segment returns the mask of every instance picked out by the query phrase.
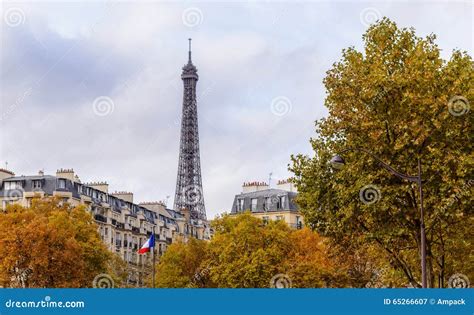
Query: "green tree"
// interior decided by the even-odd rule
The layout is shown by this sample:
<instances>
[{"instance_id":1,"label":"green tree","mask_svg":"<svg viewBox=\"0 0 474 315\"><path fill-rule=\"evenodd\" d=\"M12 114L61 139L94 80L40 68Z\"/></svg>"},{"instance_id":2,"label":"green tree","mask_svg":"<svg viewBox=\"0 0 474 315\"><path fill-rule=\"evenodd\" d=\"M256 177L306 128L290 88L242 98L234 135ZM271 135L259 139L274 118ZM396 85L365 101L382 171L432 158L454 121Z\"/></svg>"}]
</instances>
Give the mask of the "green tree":
<instances>
[{"instance_id":1,"label":"green tree","mask_svg":"<svg viewBox=\"0 0 474 315\"><path fill-rule=\"evenodd\" d=\"M423 185L427 242L428 286L446 286L446 280L452 273L465 273L473 280L472 265L472 188L473 170L472 139L472 119L468 111L470 102L474 99L474 75L472 58L465 52L454 51L448 61L442 59L433 34L423 39L416 36L414 29L399 29L394 22L385 18L369 28L363 37L365 51L361 52L352 47L342 51L342 58L328 71L324 83L328 93L325 102L329 116L316 122L317 137L310 140L316 155L312 158L301 155L293 156L291 167L300 193L297 199L307 222L314 229L336 242L344 241L363 246L377 246L386 258L394 283L420 286L420 219L417 186L397 178L383 169L369 156L354 152L345 153L346 166L340 171L331 170L328 162L334 154L349 148L364 148L370 150L401 172L413 175L417 174L417 158L422 161ZM373 185L378 198L375 203L361 202L361 194L368 185Z\"/></svg>"},{"instance_id":2,"label":"green tree","mask_svg":"<svg viewBox=\"0 0 474 315\"><path fill-rule=\"evenodd\" d=\"M81 206L74 207L55 198L48 198L44 199L34 198L30 207L26 208L16 205L9 205L5 212L0 212L0 282L5 287L91 287L94 277L101 273L107 272L107 264L111 255L102 242L97 231L97 227L89 213Z\"/></svg>"}]
</instances>

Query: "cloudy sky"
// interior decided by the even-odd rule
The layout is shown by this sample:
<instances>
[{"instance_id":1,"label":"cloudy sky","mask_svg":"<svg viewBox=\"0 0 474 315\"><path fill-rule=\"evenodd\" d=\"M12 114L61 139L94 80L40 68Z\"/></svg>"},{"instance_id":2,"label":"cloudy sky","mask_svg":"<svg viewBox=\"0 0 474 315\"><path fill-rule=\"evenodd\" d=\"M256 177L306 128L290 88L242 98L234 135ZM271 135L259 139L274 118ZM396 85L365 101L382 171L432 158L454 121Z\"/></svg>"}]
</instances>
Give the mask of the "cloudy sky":
<instances>
[{"instance_id":1,"label":"cloudy sky","mask_svg":"<svg viewBox=\"0 0 474 315\"><path fill-rule=\"evenodd\" d=\"M18 175L35 174L40 168L53 175L57 168L73 168L83 181L107 180L111 190L126 190L135 192L135 201L165 200L170 195L168 206L173 202L178 162L180 117L182 102L181 68L187 61L187 37L193 37L193 60L199 71L198 102L202 172L206 206L209 219L230 208L235 194L240 192L242 182L252 180L267 181L271 171L275 180L290 177L287 167L292 153L311 153L308 141L314 134L314 121L327 114L323 104L325 93L322 83L325 72L340 58L342 49L349 46L362 47L361 36L370 23L383 16L389 17L404 27L414 27L420 36L436 33L445 58L456 48L472 52L473 10L472 1L420 1L366 2L354 1L280 2L264 1L216 2L104 1L62 2L56 1L2 2L0 76L0 164L6 165Z\"/></svg>"}]
</instances>

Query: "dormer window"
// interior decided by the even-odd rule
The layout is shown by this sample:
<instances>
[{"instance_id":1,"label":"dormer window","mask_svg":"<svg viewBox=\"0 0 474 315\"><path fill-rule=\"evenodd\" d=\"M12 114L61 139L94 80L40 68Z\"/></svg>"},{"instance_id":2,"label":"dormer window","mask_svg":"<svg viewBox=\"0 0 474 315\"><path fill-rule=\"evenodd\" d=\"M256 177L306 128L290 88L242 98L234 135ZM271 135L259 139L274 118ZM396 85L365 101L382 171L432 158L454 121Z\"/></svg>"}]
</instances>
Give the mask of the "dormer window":
<instances>
[{"instance_id":1,"label":"dormer window","mask_svg":"<svg viewBox=\"0 0 474 315\"><path fill-rule=\"evenodd\" d=\"M244 199L238 199L237 202L237 210L238 212L242 212L243 211L244 203Z\"/></svg>"},{"instance_id":2,"label":"dormer window","mask_svg":"<svg viewBox=\"0 0 474 315\"><path fill-rule=\"evenodd\" d=\"M40 189L42 187L42 183L41 180L34 180L33 179L32 184L33 189Z\"/></svg>"},{"instance_id":3,"label":"dormer window","mask_svg":"<svg viewBox=\"0 0 474 315\"><path fill-rule=\"evenodd\" d=\"M251 201L251 211L253 212L257 210L257 205L258 199L256 198L252 198Z\"/></svg>"},{"instance_id":4,"label":"dormer window","mask_svg":"<svg viewBox=\"0 0 474 315\"><path fill-rule=\"evenodd\" d=\"M22 187L22 183L19 181L15 182L5 182L5 187L4 185L5 189L4 187L5 190L10 190L21 189Z\"/></svg>"},{"instance_id":5,"label":"dormer window","mask_svg":"<svg viewBox=\"0 0 474 315\"><path fill-rule=\"evenodd\" d=\"M285 196L279 196L278 199L277 208L280 209L284 209L285 205Z\"/></svg>"},{"instance_id":6,"label":"dormer window","mask_svg":"<svg viewBox=\"0 0 474 315\"><path fill-rule=\"evenodd\" d=\"M271 209L272 203L272 199L271 197L267 197L264 199L263 210L265 211L269 211Z\"/></svg>"},{"instance_id":7,"label":"dormer window","mask_svg":"<svg viewBox=\"0 0 474 315\"><path fill-rule=\"evenodd\" d=\"M58 188L61 189L66 189L66 179L59 179L58 182Z\"/></svg>"}]
</instances>

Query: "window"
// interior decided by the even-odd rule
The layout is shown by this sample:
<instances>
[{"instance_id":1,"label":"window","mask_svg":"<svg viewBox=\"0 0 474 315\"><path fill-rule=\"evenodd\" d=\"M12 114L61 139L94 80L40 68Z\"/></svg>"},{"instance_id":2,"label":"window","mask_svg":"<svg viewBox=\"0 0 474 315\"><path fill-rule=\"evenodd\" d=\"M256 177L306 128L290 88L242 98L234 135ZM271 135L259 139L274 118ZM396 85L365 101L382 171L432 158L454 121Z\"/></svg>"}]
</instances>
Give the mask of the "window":
<instances>
[{"instance_id":1,"label":"window","mask_svg":"<svg viewBox=\"0 0 474 315\"><path fill-rule=\"evenodd\" d=\"M297 229L301 229L302 227L302 220L301 222L300 216L296 216L296 225Z\"/></svg>"},{"instance_id":2,"label":"window","mask_svg":"<svg viewBox=\"0 0 474 315\"><path fill-rule=\"evenodd\" d=\"M279 221L283 220L283 216L278 215L280 216L276 216L276 220Z\"/></svg>"},{"instance_id":3,"label":"window","mask_svg":"<svg viewBox=\"0 0 474 315\"><path fill-rule=\"evenodd\" d=\"M120 233L116 233L116 245L117 247L121 247L122 246L121 235Z\"/></svg>"},{"instance_id":4,"label":"window","mask_svg":"<svg viewBox=\"0 0 474 315\"><path fill-rule=\"evenodd\" d=\"M269 217L267 216L263 216L262 219L264 224L267 224L269 221Z\"/></svg>"},{"instance_id":5,"label":"window","mask_svg":"<svg viewBox=\"0 0 474 315\"><path fill-rule=\"evenodd\" d=\"M10 190L21 189L22 187L22 183L20 182L5 182L5 190Z\"/></svg>"},{"instance_id":6,"label":"window","mask_svg":"<svg viewBox=\"0 0 474 315\"><path fill-rule=\"evenodd\" d=\"M58 188L62 189L66 189L66 179L59 179L58 182Z\"/></svg>"},{"instance_id":7,"label":"window","mask_svg":"<svg viewBox=\"0 0 474 315\"><path fill-rule=\"evenodd\" d=\"M272 198L270 197L266 197L264 202L263 209L265 211L269 211L271 208L272 202Z\"/></svg>"},{"instance_id":8,"label":"window","mask_svg":"<svg viewBox=\"0 0 474 315\"><path fill-rule=\"evenodd\" d=\"M39 189L42 187L42 183L41 180L33 180L32 183L33 189Z\"/></svg>"},{"instance_id":9,"label":"window","mask_svg":"<svg viewBox=\"0 0 474 315\"><path fill-rule=\"evenodd\" d=\"M244 199L238 199L237 202L237 210L238 212L242 212L244 209L243 210L244 206Z\"/></svg>"},{"instance_id":10,"label":"window","mask_svg":"<svg viewBox=\"0 0 474 315\"><path fill-rule=\"evenodd\" d=\"M252 212L257 210L257 205L258 199L256 198L252 198L251 201L251 210Z\"/></svg>"},{"instance_id":11,"label":"window","mask_svg":"<svg viewBox=\"0 0 474 315\"><path fill-rule=\"evenodd\" d=\"M285 205L285 196L280 196L278 197L277 208L280 209L284 209Z\"/></svg>"}]
</instances>

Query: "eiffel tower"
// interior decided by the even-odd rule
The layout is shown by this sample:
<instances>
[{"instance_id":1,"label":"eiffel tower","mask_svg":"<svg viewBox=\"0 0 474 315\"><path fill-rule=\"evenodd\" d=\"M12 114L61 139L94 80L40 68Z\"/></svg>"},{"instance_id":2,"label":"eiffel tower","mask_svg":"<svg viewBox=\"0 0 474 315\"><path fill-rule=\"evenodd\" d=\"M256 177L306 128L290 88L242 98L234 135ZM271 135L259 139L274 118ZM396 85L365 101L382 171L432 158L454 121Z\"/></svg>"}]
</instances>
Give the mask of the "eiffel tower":
<instances>
[{"instance_id":1,"label":"eiffel tower","mask_svg":"<svg viewBox=\"0 0 474 315\"><path fill-rule=\"evenodd\" d=\"M198 79L197 68L193 65L191 57L191 39L189 39L188 63L182 69L182 73L181 77L184 85L182 115L181 125L180 148L176 188L174 203L174 208L179 211L185 208L190 211L190 218L196 220L206 220L206 215L202 185L200 160L199 141L198 122L196 92L196 86Z\"/></svg>"}]
</instances>

